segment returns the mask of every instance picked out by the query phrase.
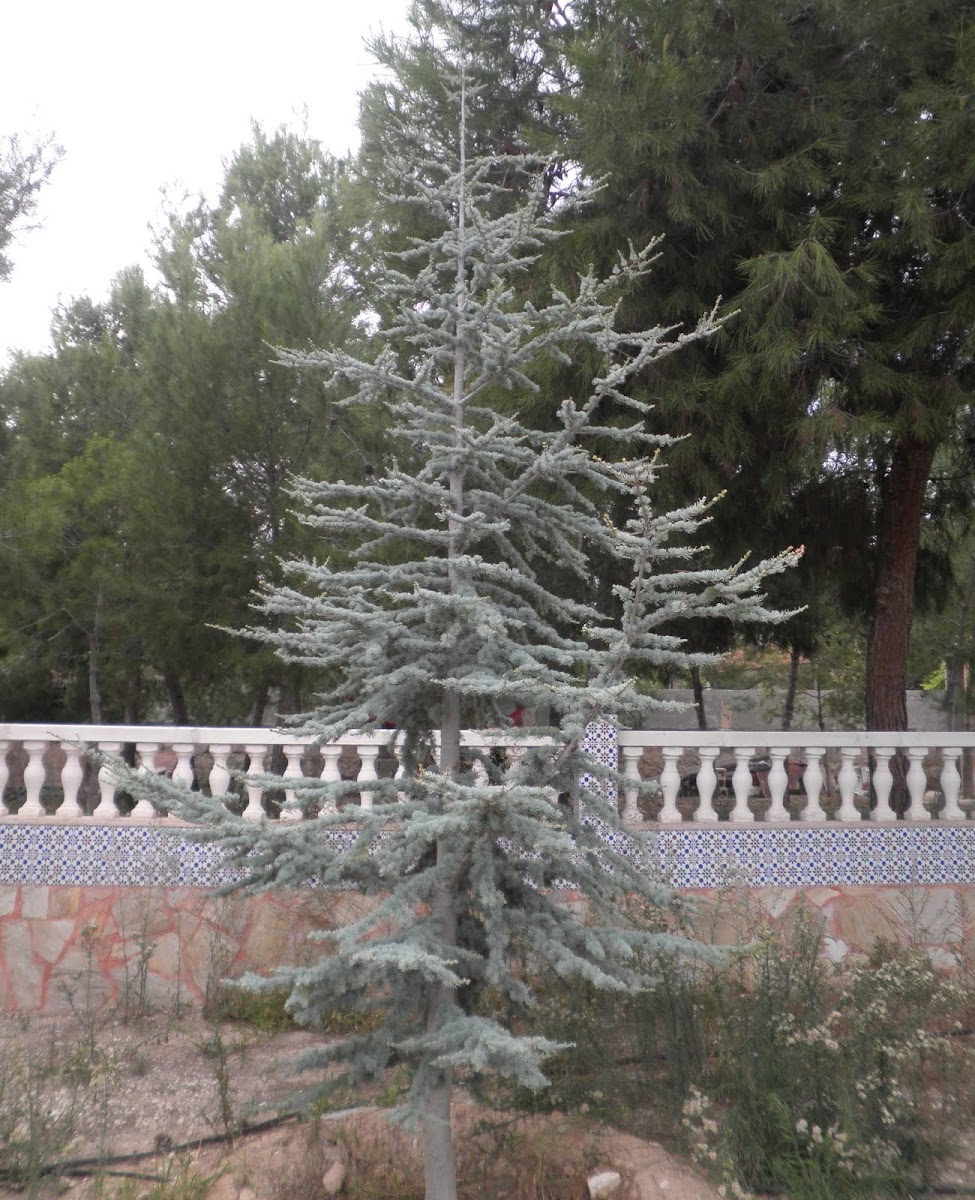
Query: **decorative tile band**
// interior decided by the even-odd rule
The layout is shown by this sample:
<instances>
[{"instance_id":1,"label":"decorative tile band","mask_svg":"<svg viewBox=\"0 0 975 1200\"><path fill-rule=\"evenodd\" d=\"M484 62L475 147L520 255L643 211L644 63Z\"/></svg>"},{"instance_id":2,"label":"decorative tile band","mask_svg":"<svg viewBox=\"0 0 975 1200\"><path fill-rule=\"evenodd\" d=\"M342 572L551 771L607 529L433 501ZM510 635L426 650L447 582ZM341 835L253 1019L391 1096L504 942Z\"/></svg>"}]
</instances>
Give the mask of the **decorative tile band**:
<instances>
[{"instance_id":1,"label":"decorative tile band","mask_svg":"<svg viewBox=\"0 0 975 1200\"><path fill-rule=\"evenodd\" d=\"M899 824L890 826L788 828L668 829L651 835L663 878L679 888L715 888L731 880L753 887L865 887L879 885L934 885L975 883L975 827L961 824L940 826Z\"/></svg>"},{"instance_id":2,"label":"decorative tile band","mask_svg":"<svg viewBox=\"0 0 975 1200\"><path fill-rule=\"evenodd\" d=\"M975 824L919 825L900 823L892 826L730 827L659 829L648 834L647 869L678 888L716 888L731 880L753 887L778 887L975 884ZM176 830L150 826L68 825L46 823L0 825L0 885L148 887L157 886L212 887L223 881L220 846L191 843ZM637 855L632 839L606 834L615 849L631 858Z\"/></svg>"},{"instance_id":3,"label":"decorative tile band","mask_svg":"<svg viewBox=\"0 0 975 1200\"><path fill-rule=\"evenodd\" d=\"M139 887L168 886L214 887L220 880L221 850L216 846L191 843L176 830L134 825L119 826L61 825L46 822L29 825L18 824L0 825L0 885Z\"/></svg>"}]
</instances>

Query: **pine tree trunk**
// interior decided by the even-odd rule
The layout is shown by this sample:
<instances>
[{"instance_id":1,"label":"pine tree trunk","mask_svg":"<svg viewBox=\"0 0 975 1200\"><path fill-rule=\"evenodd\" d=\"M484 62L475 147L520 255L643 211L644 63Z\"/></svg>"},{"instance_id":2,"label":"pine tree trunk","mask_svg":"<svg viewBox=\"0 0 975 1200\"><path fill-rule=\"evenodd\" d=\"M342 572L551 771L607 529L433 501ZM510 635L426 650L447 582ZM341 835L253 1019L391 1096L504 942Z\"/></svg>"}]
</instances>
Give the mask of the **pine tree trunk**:
<instances>
[{"instance_id":1,"label":"pine tree trunk","mask_svg":"<svg viewBox=\"0 0 975 1200\"><path fill-rule=\"evenodd\" d=\"M924 497L935 450L934 445L911 435L904 435L895 446L890 469L881 483L877 552L877 569L872 620L868 638L866 668L866 729L871 730L905 730L907 726L906 695L906 664L914 597L915 571Z\"/></svg>"},{"instance_id":2,"label":"pine tree trunk","mask_svg":"<svg viewBox=\"0 0 975 1200\"><path fill-rule=\"evenodd\" d=\"M139 639L134 639L127 648L127 658L126 685L123 723L127 725L138 724L140 717L140 707L142 695L142 648Z\"/></svg>"},{"instance_id":3,"label":"pine tree trunk","mask_svg":"<svg viewBox=\"0 0 975 1200\"><path fill-rule=\"evenodd\" d=\"M790 662L788 680L782 722L782 730L787 731L791 730L795 712L795 705L798 686L800 659L800 653L793 645L790 649Z\"/></svg>"},{"instance_id":4,"label":"pine tree trunk","mask_svg":"<svg viewBox=\"0 0 975 1200\"><path fill-rule=\"evenodd\" d=\"M690 671L694 703L699 730L708 730L707 715L705 705L703 685L699 668L694 665Z\"/></svg>"},{"instance_id":5,"label":"pine tree trunk","mask_svg":"<svg viewBox=\"0 0 975 1200\"><path fill-rule=\"evenodd\" d=\"M255 727L263 725L270 693L271 680L265 675L257 684L253 693L250 706L250 724Z\"/></svg>"},{"instance_id":6,"label":"pine tree trunk","mask_svg":"<svg viewBox=\"0 0 975 1200\"><path fill-rule=\"evenodd\" d=\"M173 724L178 725L189 725L188 711L179 675L174 670L164 670L163 675L163 681L169 699Z\"/></svg>"},{"instance_id":7,"label":"pine tree trunk","mask_svg":"<svg viewBox=\"0 0 975 1200\"><path fill-rule=\"evenodd\" d=\"M95 620L89 636L88 671L88 687L90 716L93 724L100 724L102 720L102 707L99 677L99 663L101 624L102 591L100 587L95 610Z\"/></svg>"},{"instance_id":8,"label":"pine tree trunk","mask_svg":"<svg viewBox=\"0 0 975 1200\"><path fill-rule=\"evenodd\" d=\"M964 596L956 627L956 632L951 651L946 664L947 704L949 719L949 730L955 731L968 724L962 720L962 709L966 691L968 664L965 657L965 648L975 600L975 553L971 558Z\"/></svg>"}]
</instances>

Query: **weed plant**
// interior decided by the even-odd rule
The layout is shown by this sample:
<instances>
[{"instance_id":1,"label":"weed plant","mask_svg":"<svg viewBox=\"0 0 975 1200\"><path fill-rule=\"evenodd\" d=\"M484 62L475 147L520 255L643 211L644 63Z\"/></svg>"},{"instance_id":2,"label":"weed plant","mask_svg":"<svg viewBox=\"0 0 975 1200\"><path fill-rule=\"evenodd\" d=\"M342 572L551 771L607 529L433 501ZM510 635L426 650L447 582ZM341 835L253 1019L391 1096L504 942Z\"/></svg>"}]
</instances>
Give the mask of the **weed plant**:
<instances>
[{"instance_id":1,"label":"weed plant","mask_svg":"<svg viewBox=\"0 0 975 1200\"><path fill-rule=\"evenodd\" d=\"M458 1141L458 1200L579 1200L581 1178L598 1158L597 1143L576 1146L566 1159L565 1143L538 1136L519 1117L477 1120ZM315 1118L307 1125L307 1140L301 1151L293 1155L282 1171L271 1200L326 1200L322 1182L328 1168L338 1161L344 1165L344 1179L340 1195L351 1200L423 1200L422 1170L413 1138L392 1126L353 1122L329 1128Z\"/></svg>"},{"instance_id":2,"label":"weed plant","mask_svg":"<svg viewBox=\"0 0 975 1200\"><path fill-rule=\"evenodd\" d=\"M213 1021L224 1021L239 1022L266 1033L278 1033L295 1027L294 1022L286 1007L288 993L286 989L270 990L257 992L234 985L232 981L222 980L219 989L208 989L208 1003L204 1008L204 1015Z\"/></svg>"},{"instance_id":3,"label":"weed plant","mask_svg":"<svg viewBox=\"0 0 975 1200\"><path fill-rule=\"evenodd\" d=\"M191 1159L184 1156L173 1156L168 1160L163 1176L149 1188L143 1180L132 1178L119 1183L113 1180L111 1186L104 1181L95 1193L99 1200L104 1197L108 1200L203 1200L217 1179L217 1175L208 1176L200 1174Z\"/></svg>"},{"instance_id":4,"label":"weed plant","mask_svg":"<svg viewBox=\"0 0 975 1200\"><path fill-rule=\"evenodd\" d=\"M81 1099L79 1085L59 1080L51 1067L38 1056L32 1054L20 1059L6 1056L0 1062L0 1179L6 1185L25 1192L30 1197L37 1195L45 1176L46 1165L63 1152L73 1138Z\"/></svg>"}]
</instances>

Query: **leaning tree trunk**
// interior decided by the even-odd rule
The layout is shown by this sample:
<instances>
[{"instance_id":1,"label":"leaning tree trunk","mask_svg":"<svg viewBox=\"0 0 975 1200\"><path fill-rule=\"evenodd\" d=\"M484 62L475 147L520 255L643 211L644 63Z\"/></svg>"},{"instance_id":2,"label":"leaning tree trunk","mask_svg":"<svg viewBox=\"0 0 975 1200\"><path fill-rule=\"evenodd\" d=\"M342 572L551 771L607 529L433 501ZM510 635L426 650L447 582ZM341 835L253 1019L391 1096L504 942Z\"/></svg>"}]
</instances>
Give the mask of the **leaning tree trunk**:
<instances>
[{"instance_id":1,"label":"leaning tree trunk","mask_svg":"<svg viewBox=\"0 0 975 1200\"><path fill-rule=\"evenodd\" d=\"M935 450L934 444L907 434L896 443L889 471L881 482L877 538L877 562L872 621L868 638L866 664L866 729L871 730L905 730L907 726L906 695L906 664L914 599L915 573L924 497Z\"/></svg>"}]
</instances>

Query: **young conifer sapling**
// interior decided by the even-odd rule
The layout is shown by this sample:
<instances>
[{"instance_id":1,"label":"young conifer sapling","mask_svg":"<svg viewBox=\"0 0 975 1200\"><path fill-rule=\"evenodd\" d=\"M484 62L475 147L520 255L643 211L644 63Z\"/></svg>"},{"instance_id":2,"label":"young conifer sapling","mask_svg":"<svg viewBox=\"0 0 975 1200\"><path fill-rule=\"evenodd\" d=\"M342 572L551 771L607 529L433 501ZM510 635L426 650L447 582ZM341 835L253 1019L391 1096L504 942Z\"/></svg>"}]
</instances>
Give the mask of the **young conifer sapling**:
<instances>
[{"instance_id":1,"label":"young conifer sapling","mask_svg":"<svg viewBox=\"0 0 975 1200\"><path fill-rule=\"evenodd\" d=\"M547 1039L520 1035L503 1016L528 1009L541 970L622 994L650 986L646 965L657 951L708 954L699 944L625 920L634 902L656 909L672 901L600 788L583 788L582 776L607 775L580 748L587 723L645 715L656 703L635 681L646 670L706 663L670 631L676 620L718 616L750 622L779 619L763 604L762 580L794 562L793 551L757 565L704 566L696 539L709 503L657 514L651 494L665 440L642 431L647 407L629 392L650 364L717 327L710 314L693 331L616 329L616 312L626 287L652 266L653 246L630 252L605 279L590 274L535 304L518 295L559 223L532 185L539 166L525 158L467 160L463 63L452 80L460 113L455 165L402 164L405 195L441 232L414 245L385 271L386 300L398 313L374 362L334 350L282 353L282 359L355 393L343 402L380 408L389 418L389 456L364 484L293 482L294 501L303 521L320 534L324 557L285 563L286 584L266 590L257 607L267 620L248 632L325 681L314 710L295 720L296 733L326 742L351 732L394 727L400 773L372 784L367 806L354 783L294 780L294 807L319 813L313 820L250 822L163 781L139 778L168 807L201 824L195 836L222 843L242 891L316 886L368 896L370 907L327 935L318 961L248 981L253 988L289 987L289 1010L302 1023L323 1028L337 1009L359 1010L376 1016L347 1037L323 1041L300 1065L330 1074L308 1094L381 1076L394 1063L406 1066L410 1083L403 1107L422 1126L427 1200L453 1200L458 1189L449 1114L454 1081L491 1073L536 1090L547 1084L540 1064L557 1046ZM536 428L519 419L518 397L537 391L540 368L582 354L601 363L588 395L553 403L547 428ZM512 751L509 764L464 745L463 729L502 729ZM587 904L585 923L556 897L558 881L570 881ZM607 605L597 577L609 564L621 580ZM606 828L628 837L626 855L605 841ZM512 723L512 711L544 715L544 723ZM609 518L625 497L631 514L621 526Z\"/></svg>"}]
</instances>

